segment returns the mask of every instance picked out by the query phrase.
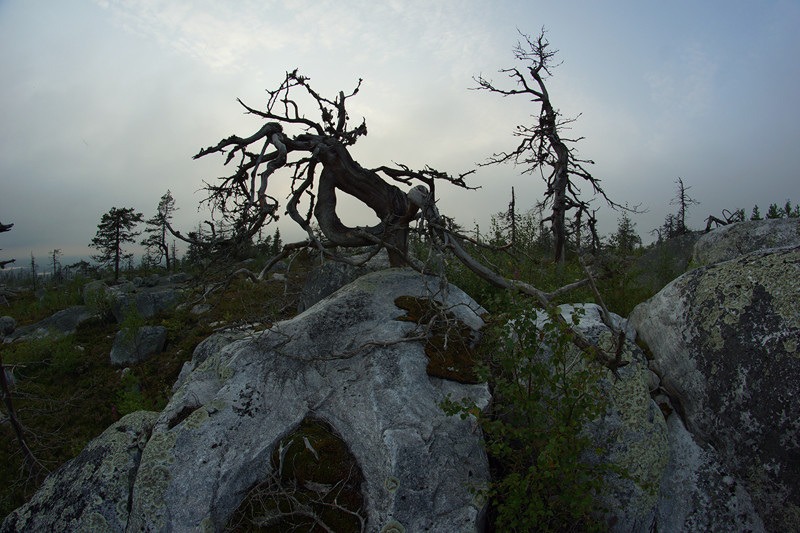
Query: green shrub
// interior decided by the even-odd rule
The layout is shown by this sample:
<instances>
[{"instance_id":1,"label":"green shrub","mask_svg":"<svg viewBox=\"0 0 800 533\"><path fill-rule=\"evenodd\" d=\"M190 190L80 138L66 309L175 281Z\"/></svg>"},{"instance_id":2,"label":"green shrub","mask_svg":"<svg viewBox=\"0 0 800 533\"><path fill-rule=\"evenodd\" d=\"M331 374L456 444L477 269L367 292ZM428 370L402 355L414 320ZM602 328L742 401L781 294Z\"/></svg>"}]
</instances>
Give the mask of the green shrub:
<instances>
[{"instance_id":1,"label":"green shrub","mask_svg":"<svg viewBox=\"0 0 800 533\"><path fill-rule=\"evenodd\" d=\"M146 410L151 409L150 402L147 401L141 387L140 380L131 372L129 372L122 377L120 388L117 393L117 408L120 417L140 410Z\"/></svg>"},{"instance_id":2,"label":"green shrub","mask_svg":"<svg viewBox=\"0 0 800 533\"><path fill-rule=\"evenodd\" d=\"M547 321L537 320L535 309L518 308L496 318L484 342L487 356L479 371L491 384L494 402L489 410L482 412L468 400L457 403L446 399L442 407L451 415L476 416L484 432L485 445L494 465L493 478L485 492L492 506L490 514L498 531L596 531L604 529L597 497L605 487L604 477L612 471L622 474L616 466L603 464L595 465L583 460L587 453L602 453L603 449L582 430L586 423L604 414L610 405L610 399L601 393L600 381L606 370L592 361L593 356L577 349L572 342L573 335L568 326L558 322L552 313ZM582 310L578 308L572 317L573 326L579 320Z\"/></svg>"}]
</instances>

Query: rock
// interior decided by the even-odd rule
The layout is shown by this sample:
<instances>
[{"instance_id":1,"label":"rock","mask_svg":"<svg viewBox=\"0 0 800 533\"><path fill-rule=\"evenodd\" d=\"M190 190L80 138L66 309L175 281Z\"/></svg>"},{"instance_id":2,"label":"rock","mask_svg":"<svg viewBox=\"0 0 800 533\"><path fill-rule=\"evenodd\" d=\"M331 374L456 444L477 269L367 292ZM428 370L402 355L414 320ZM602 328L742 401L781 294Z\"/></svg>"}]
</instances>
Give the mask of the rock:
<instances>
[{"instance_id":1,"label":"rock","mask_svg":"<svg viewBox=\"0 0 800 533\"><path fill-rule=\"evenodd\" d=\"M128 328L124 328L117 333L110 354L110 361L112 365L127 365L146 360L149 356L163 351L167 338L167 329L162 326L145 326L139 328L133 336Z\"/></svg>"},{"instance_id":2,"label":"rock","mask_svg":"<svg viewBox=\"0 0 800 533\"><path fill-rule=\"evenodd\" d=\"M2 316L0 319L0 336L6 336L12 334L16 328L16 321L12 317L8 316Z\"/></svg>"},{"instance_id":3,"label":"rock","mask_svg":"<svg viewBox=\"0 0 800 533\"><path fill-rule=\"evenodd\" d=\"M661 533L698 532L703 531L748 532L757 533L765 531L764 524L756 512L749 494L742 484L729 474L718 458L713 448L704 449L695 442L678 415L674 413L667 418L669 433L670 459L660 487L655 530Z\"/></svg>"},{"instance_id":4,"label":"rock","mask_svg":"<svg viewBox=\"0 0 800 533\"><path fill-rule=\"evenodd\" d=\"M139 292L132 294L126 294L118 295L111 306L111 310L117 322L122 323L132 308L135 308L141 318L148 318L153 316L157 313L171 308L178 305L182 301L183 294L180 290L172 289L159 290Z\"/></svg>"},{"instance_id":5,"label":"rock","mask_svg":"<svg viewBox=\"0 0 800 533\"><path fill-rule=\"evenodd\" d=\"M278 261L271 267L270 272L283 272L285 273L288 268L288 264L284 261L280 260L282 261Z\"/></svg>"},{"instance_id":6,"label":"rock","mask_svg":"<svg viewBox=\"0 0 800 533\"><path fill-rule=\"evenodd\" d=\"M693 258L696 263L703 265L710 265L733 259L758 250L783 247L794 247L800 245L800 218L788 218L784 219L769 219L757 221L746 221L718 228L703 235L694 246Z\"/></svg>"},{"instance_id":7,"label":"rock","mask_svg":"<svg viewBox=\"0 0 800 533\"><path fill-rule=\"evenodd\" d=\"M134 282L126 280L119 280L119 282L114 286L114 290L119 293L132 293L136 291L138 287Z\"/></svg>"},{"instance_id":8,"label":"rock","mask_svg":"<svg viewBox=\"0 0 800 533\"><path fill-rule=\"evenodd\" d=\"M649 487L658 485L669 461L668 438L666 424L661 411L649 395L649 371L647 361L641 349L632 342L626 342L622 358L630 363L619 369L619 380L607 369L600 388L611 398L611 405L607 413L598 420L588 423L584 429L598 446L605 446L605 452L599 456L589 453L584 458L590 463L610 463L627 469L633 479L624 479L616 475L606 476L607 488L600 497L600 503L610 510L606 517L612 531L620 533L649 532L655 519L657 496ZM582 304L577 306L565 305L560 306L561 313L569 323L576 308L582 308L584 313L576 327L592 344L610 349L612 345L612 330L602 322L600 307L595 304ZM615 327L625 328L624 320L617 315L611 314ZM537 311L537 321L541 326L548 318L545 312Z\"/></svg>"},{"instance_id":9,"label":"rock","mask_svg":"<svg viewBox=\"0 0 800 533\"><path fill-rule=\"evenodd\" d=\"M427 358L419 342L397 342L415 329L415 324L395 319L404 314L394 303L399 296L434 297L439 281L409 271L393 270L367 275L293 319L235 341L206 341L198 348L196 368L182 383L162 414L144 455L133 491L131 530L169 529L186 530L225 523L249 489L266 478L269 459L279 441L312 413L332 426L343 438L363 473L364 511L371 531L379 531L394 520L408 531L464 531L478 527L484 504L473 499L468 487L481 485L488 480L488 463L471 421L446 416L438 405L449 392L458 397L470 396L484 406L489 400L486 384L466 385L426 375ZM454 286L449 288L447 303L464 323L479 328L478 306Z\"/></svg>"},{"instance_id":10,"label":"rock","mask_svg":"<svg viewBox=\"0 0 800 533\"><path fill-rule=\"evenodd\" d=\"M152 274L146 278L143 279L143 286L148 287L152 287L150 288L157 286L160 282L160 276L157 274Z\"/></svg>"},{"instance_id":11,"label":"rock","mask_svg":"<svg viewBox=\"0 0 800 533\"><path fill-rule=\"evenodd\" d=\"M341 436L363 475L361 486L368 531L421 531L456 532L481 530L486 502L473 496L469 488L485 486L489 478L488 462L473 421L445 415L439 404L449 393L455 399L468 397L483 407L490 398L486 384L464 384L428 375L424 342L405 340L416 332L417 324L401 319L406 313L394 304L400 296L435 299L451 310L452 319L474 329L481 327L480 307L456 287L439 288L439 279L424 277L410 270L394 269L367 275L293 319L275 324L272 329L207 339L196 349L191 366L182 373L176 392L158 419L137 465L131 460L111 491L93 487L85 472L121 473L116 469L83 466L108 463L102 451L94 448L78 457L87 458L70 467L35 501L48 501L46 510L41 504L16 511L5 526L9 532L37 523L27 530L49 531L98 523L119 531L182 531L221 530L249 491L274 473L271 458L284 438L310 418L321 420ZM104 433L126 437L124 450L132 450L133 436L113 427ZM58 488L63 486L63 499L57 499ZM312 490L327 490L316 483Z\"/></svg>"},{"instance_id":12,"label":"rock","mask_svg":"<svg viewBox=\"0 0 800 533\"><path fill-rule=\"evenodd\" d=\"M210 336L198 344L193 353L192 359L184 363L180 373L176 382L172 387L173 392L179 389L185 382L191 373L206 361L210 357L218 352L228 345L253 333L245 330L227 330Z\"/></svg>"},{"instance_id":13,"label":"rock","mask_svg":"<svg viewBox=\"0 0 800 533\"><path fill-rule=\"evenodd\" d=\"M177 273L170 275L167 279L167 283L172 284L179 284L184 283L190 280L191 278L190 274L179 272L181 273Z\"/></svg>"},{"instance_id":14,"label":"rock","mask_svg":"<svg viewBox=\"0 0 800 533\"><path fill-rule=\"evenodd\" d=\"M759 513L769 531L796 531L800 520L800 398L797 393L800 388L800 315L798 311L800 288L800 247L755 252L730 261L692 270L665 287L660 293L635 308L629 318L643 341L647 343L661 372L661 385L670 395L672 403L684 419L687 428L703 446L713 446L727 470L744 481Z\"/></svg>"},{"instance_id":15,"label":"rock","mask_svg":"<svg viewBox=\"0 0 800 533\"><path fill-rule=\"evenodd\" d=\"M49 317L35 324L18 328L5 339L14 341L32 338L41 338L50 336L59 337L74 333L78 325L82 322L92 317L93 313L85 306L74 306L69 308L55 313Z\"/></svg>"},{"instance_id":16,"label":"rock","mask_svg":"<svg viewBox=\"0 0 800 533\"><path fill-rule=\"evenodd\" d=\"M384 249L362 266L355 267L346 263L335 261L329 261L311 271L308 276L300 297L300 301L298 305L298 313L303 311L347 284L368 273L389 268L388 252ZM365 260L366 256L353 256L354 260Z\"/></svg>"},{"instance_id":17,"label":"rock","mask_svg":"<svg viewBox=\"0 0 800 533\"><path fill-rule=\"evenodd\" d=\"M80 454L49 475L42 485L29 502L9 514L0 528L1 533L42 531L55 532L92 531L125 531L129 510L127 503L143 450L158 415L153 412L140 411L125 416L88 444Z\"/></svg>"}]
</instances>

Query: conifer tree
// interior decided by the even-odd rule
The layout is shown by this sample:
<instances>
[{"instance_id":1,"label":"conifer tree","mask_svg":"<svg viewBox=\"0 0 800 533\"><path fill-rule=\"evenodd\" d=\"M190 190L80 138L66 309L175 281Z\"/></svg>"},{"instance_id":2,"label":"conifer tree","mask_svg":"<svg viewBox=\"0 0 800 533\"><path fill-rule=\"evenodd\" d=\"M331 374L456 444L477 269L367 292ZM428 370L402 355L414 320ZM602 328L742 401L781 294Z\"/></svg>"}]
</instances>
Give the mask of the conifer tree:
<instances>
[{"instance_id":1,"label":"conifer tree","mask_svg":"<svg viewBox=\"0 0 800 533\"><path fill-rule=\"evenodd\" d=\"M120 264L123 260L132 258L132 253L126 253L123 247L126 243L135 242L135 237L139 235L134 229L138 223L142 222L142 213L136 213L133 208L120 208L112 207L110 211L102 216L96 235L89 245L99 250L99 254L91 257L103 266L114 266L114 281L118 281Z\"/></svg>"},{"instance_id":2,"label":"conifer tree","mask_svg":"<svg viewBox=\"0 0 800 533\"><path fill-rule=\"evenodd\" d=\"M169 272L172 268L169 246L167 241L168 229L168 223L172 218L172 213L177 210L175 202L169 190L161 197L158 205L156 214L151 218L145 221L146 227L144 231L148 236L140 243L147 248L148 253L156 265L160 265L162 258L166 263L166 268Z\"/></svg>"}]
</instances>

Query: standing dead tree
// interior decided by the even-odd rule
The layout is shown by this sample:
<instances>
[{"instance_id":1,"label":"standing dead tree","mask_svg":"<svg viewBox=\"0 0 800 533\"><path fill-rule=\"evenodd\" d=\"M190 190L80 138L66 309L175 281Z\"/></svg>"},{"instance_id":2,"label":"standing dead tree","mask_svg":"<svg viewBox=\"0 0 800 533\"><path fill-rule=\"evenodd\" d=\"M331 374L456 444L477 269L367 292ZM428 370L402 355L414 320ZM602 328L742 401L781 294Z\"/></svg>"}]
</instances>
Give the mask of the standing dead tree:
<instances>
[{"instance_id":1,"label":"standing dead tree","mask_svg":"<svg viewBox=\"0 0 800 533\"><path fill-rule=\"evenodd\" d=\"M11 389L7 377L7 370L2 359L2 354L0 351L0 394L7 412L6 416L12 427L24 458L24 463L32 476L37 476L45 470L33 454L29 446L25 437L25 431L22 424L19 420L14 405L11 393ZM13 224L4 224L0 223L0 233L8 231L13 227ZM4 268L6 264L13 262L15 260L11 260L0 263L0 268ZM0 291L0 298L4 298L3 291Z\"/></svg>"},{"instance_id":2,"label":"standing dead tree","mask_svg":"<svg viewBox=\"0 0 800 533\"><path fill-rule=\"evenodd\" d=\"M683 180L679 177L675 182L677 186L676 194L670 204L678 206L678 212L676 216L677 230L677 234L682 235L689 232L689 231L686 225L686 216L688 209L691 205L698 205L700 202L690 197L687 192L691 187L684 184Z\"/></svg>"},{"instance_id":3,"label":"standing dead tree","mask_svg":"<svg viewBox=\"0 0 800 533\"><path fill-rule=\"evenodd\" d=\"M10 231L14 224L4 224L0 221L0 233ZM0 269L5 269L6 264L11 264L15 262L15 259L8 260L0 260Z\"/></svg>"},{"instance_id":4,"label":"standing dead tree","mask_svg":"<svg viewBox=\"0 0 800 533\"><path fill-rule=\"evenodd\" d=\"M602 196L612 208L620 208L620 205L610 200L600 186L600 180L594 177L585 167L594 161L579 158L573 145L583 138L565 138L564 131L576 118L563 118L552 102L545 82L552 74L553 60L558 51L551 48L543 30L535 40L520 32L525 42L518 42L513 51L516 60L523 63L524 67L503 69L499 72L507 75L515 83L513 88L503 88L480 76L474 79L478 85L475 89L488 91L506 96L525 95L540 106L538 120L532 125L518 125L513 134L521 139L515 150L495 154L483 165L510 163L526 166L522 173L533 173L538 170L547 186L542 202L551 208L551 214L543 220L550 222L554 240L554 258L556 262L564 262L569 231L567 225L567 212L577 209L578 219L583 212L589 217L589 203L579 199L580 191L577 178L589 184L595 194Z\"/></svg>"}]
</instances>

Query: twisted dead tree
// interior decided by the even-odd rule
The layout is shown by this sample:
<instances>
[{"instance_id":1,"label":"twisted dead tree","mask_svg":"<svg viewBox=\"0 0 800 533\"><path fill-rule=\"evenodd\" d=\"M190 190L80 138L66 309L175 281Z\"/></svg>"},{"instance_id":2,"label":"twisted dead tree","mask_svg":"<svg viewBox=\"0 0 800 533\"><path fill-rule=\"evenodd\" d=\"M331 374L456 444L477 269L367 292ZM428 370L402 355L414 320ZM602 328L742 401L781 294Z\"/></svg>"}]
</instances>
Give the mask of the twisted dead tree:
<instances>
[{"instance_id":1,"label":"twisted dead tree","mask_svg":"<svg viewBox=\"0 0 800 533\"><path fill-rule=\"evenodd\" d=\"M348 149L367 133L366 122L351 128L346 102L358 93L362 81L348 94L341 92L333 99L324 97L312 88L308 78L295 71L286 74L278 89L268 91L267 107L261 111L238 100L246 112L268 121L249 137L230 136L211 147L201 149L195 159L216 153L225 154L225 164L238 161L233 173L205 186L209 196L203 201L233 229L229 236L221 238L214 235L206 242L184 235L168 226L173 235L189 243L204 246L228 246L253 237L262 226L278 219L281 201L266 192L281 172L291 185L284 210L307 234L307 240L284 245L283 252L269 262L260 275L241 270L236 273L257 281L278 260L299 249L312 248L333 259L353 264L352 259L335 252L335 247L372 247L371 255L385 247L392 266L410 266L422 272L425 268L409 258L407 245L411 222L416 221L417 229L437 251L451 254L479 276L496 286L533 296L541 306L549 307L557 296L577 287L589 284L589 278L548 294L522 281L507 279L469 254L460 243L467 238L453 230L453 224L436 209L436 185L440 182L471 190L463 179L474 171L455 176L428 167L415 171L404 165L366 169L353 159ZM337 191L351 195L370 207L380 220L373 226L347 227L336 213ZM318 109L320 119L313 120L301 113L301 98ZM613 369L622 365L618 355L600 354L600 358ZM589 342L577 335L576 344L588 350ZM318 224L322 237L312 229L312 219ZM304 215L300 213L299 205L307 205ZM398 185L411 187L406 194Z\"/></svg>"},{"instance_id":2,"label":"twisted dead tree","mask_svg":"<svg viewBox=\"0 0 800 533\"><path fill-rule=\"evenodd\" d=\"M480 76L474 78L478 85L475 90L485 90L505 96L518 95L526 96L539 106L538 118L533 125L518 125L513 134L521 140L513 151L494 154L484 165L511 163L524 166L523 173L539 172L546 185L543 204L551 208L551 214L543 220L550 222L554 241L554 258L556 262L564 262L569 232L567 225L567 212L577 210L577 220L584 212L591 221L588 202L579 199L581 180L590 185L594 193L601 196L612 208L623 208L618 204L610 200L600 185L600 181L587 170L586 166L595 162L579 158L573 145L583 138L565 138L564 132L577 118L564 118L553 105L545 82L552 74L553 60L558 51L551 48L543 29L535 40L520 32L525 42L518 42L513 51L516 60L525 66L499 70L513 81L512 88L503 88ZM591 239L598 239L595 233Z\"/></svg>"},{"instance_id":3,"label":"twisted dead tree","mask_svg":"<svg viewBox=\"0 0 800 533\"><path fill-rule=\"evenodd\" d=\"M266 193L271 181L280 170L289 175L291 189L284 210L308 234L308 240L288 247L313 246L326 255L333 256L329 249L337 246L356 247L380 245L388 249L391 264L398 267L406 264L408 227L417 210L399 187L387 181L380 174L394 182L408 185L415 181L423 182L433 192L436 180L443 180L459 187L468 188L462 176L452 177L429 168L414 172L406 166L366 169L353 160L347 148L367 133L366 122L351 128L346 107L347 100L358 93L362 80L350 94L340 93L333 99L326 98L311 88L308 78L295 71L288 73L278 89L269 92L266 110L258 110L238 100L247 112L269 121L250 137L231 136L210 147L200 150L195 159L215 153L227 154L225 164L238 160L235 172L214 184L205 183L209 195L205 202L233 228L231 238L217 240L216 245L252 238L264 224L277 220L280 201ZM370 207L379 219L377 224L367 227L347 227L336 213L337 191L351 195ZM311 101L319 110L320 120L313 120L300 113L300 98ZM312 228L312 215L326 240L319 240ZM204 244L187 237L173 230L173 234L187 242ZM301 214L298 208L304 200L308 205L307 213ZM291 135L285 128L300 129L299 133Z\"/></svg>"}]
</instances>

